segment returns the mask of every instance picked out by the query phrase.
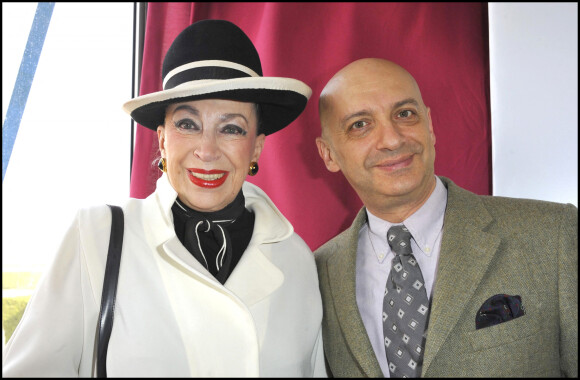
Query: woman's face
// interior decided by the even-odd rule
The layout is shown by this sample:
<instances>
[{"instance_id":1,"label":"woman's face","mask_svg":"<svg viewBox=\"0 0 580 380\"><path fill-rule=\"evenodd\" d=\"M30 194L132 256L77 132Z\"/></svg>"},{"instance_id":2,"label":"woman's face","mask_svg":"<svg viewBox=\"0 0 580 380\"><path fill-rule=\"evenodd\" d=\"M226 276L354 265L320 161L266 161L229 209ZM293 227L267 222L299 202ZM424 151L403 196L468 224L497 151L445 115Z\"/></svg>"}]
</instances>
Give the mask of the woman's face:
<instances>
[{"instance_id":1,"label":"woman's face","mask_svg":"<svg viewBox=\"0 0 580 380\"><path fill-rule=\"evenodd\" d=\"M257 116L255 104L251 103L216 99L206 99L172 104L167 107L164 125L158 127L157 132L161 155L166 161L168 178L180 198L186 205L195 210L205 212L221 210L234 200L241 189L252 161L257 162L262 150L265 138L264 134L257 136Z\"/></svg>"}]
</instances>

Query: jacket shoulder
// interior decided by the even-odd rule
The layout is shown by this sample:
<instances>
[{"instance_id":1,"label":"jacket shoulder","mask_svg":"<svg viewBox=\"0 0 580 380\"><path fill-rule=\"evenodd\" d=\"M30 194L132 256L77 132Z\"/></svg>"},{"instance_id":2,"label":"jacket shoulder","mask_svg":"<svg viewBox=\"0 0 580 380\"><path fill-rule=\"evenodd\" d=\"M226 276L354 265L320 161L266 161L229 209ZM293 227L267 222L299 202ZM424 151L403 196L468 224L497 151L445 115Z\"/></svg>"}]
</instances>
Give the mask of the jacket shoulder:
<instances>
[{"instance_id":1,"label":"jacket shoulder","mask_svg":"<svg viewBox=\"0 0 580 380\"><path fill-rule=\"evenodd\" d=\"M517 198L513 198L498 196L480 196L482 203L495 220L510 230L516 230L519 228L527 230L531 224L538 227L555 226L565 224L571 227L577 226L578 209L575 205L540 200Z\"/></svg>"},{"instance_id":2,"label":"jacket shoulder","mask_svg":"<svg viewBox=\"0 0 580 380\"><path fill-rule=\"evenodd\" d=\"M568 212L577 213L577 207L571 204L560 203L548 201L522 198L515 198L500 196L479 196L487 207L500 212L502 211L507 214L520 213L560 213L564 211Z\"/></svg>"},{"instance_id":3,"label":"jacket shoulder","mask_svg":"<svg viewBox=\"0 0 580 380\"><path fill-rule=\"evenodd\" d=\"M462 212L481 204L490 215L495 219L510 221L521 221L518 223L545 223L549 220L559 219L563 216L572 219L577 218L578 209L574 205L541 200L500 196L480 195L471 192L458 186L450 180L444 177L440 177L444 183L448 190L449 202L458 206L457 209Z\"/></svg>"},{"instance_id":4,"label":"jacket shoulder","mask_svg":"<svg viewBox=\"0 0 580 380\"><path fill-rule=\"evenodd\" d=\"M325 261L329 258L336 252L342 251L354 245L355 249L358 239L358 234L361 228L367 220L366 212L366 208L364 207L360 209L351 226L326 242L313 252L317 263Z\"/></svg>"},{"instance_id":5,"label":"jacket shoulder","mask_svg":"<svg viewBox=\"0 0 580 380\"><path fill-rule=\"evenodd\" d=\"M337 251L339 247L343 247L343 243L345 240L345 234L349 233L349 229L343 231L336 236L332 238L325 243L314 251L314 255L317 262L321 262L327 260L333 253Z\"/></svg>"}]
</instances>

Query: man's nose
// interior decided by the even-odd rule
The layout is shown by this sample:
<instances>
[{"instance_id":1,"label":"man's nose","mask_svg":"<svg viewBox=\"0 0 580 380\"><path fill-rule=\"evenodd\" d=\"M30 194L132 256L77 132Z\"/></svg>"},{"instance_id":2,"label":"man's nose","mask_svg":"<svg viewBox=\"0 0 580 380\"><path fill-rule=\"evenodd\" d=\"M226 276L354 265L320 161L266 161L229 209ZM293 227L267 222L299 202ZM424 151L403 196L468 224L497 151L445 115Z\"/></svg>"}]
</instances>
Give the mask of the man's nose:
<instances>
[{"instance_id":1,"label":"man's nose","mask_svg":"<svg viewBox=\"0 0 580 380\"><path fill-rule=\"evenodd\" d=\"M403 144L404 138L401 132L400 126L395 123L392 120L386 119L384 120L378 121L378 127L377 149L396 150Z\"/></svg>"}]
</instances>

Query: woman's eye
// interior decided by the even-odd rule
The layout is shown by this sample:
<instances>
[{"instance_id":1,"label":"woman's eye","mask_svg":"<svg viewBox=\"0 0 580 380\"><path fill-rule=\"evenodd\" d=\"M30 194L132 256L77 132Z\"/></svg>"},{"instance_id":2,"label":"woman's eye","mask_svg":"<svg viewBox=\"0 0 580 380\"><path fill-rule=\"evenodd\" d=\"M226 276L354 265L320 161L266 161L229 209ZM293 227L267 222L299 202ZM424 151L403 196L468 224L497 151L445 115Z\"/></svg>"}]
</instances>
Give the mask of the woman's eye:
<instances>
[{"instance_id":1,"label":"woman's eye","mask_svg":"<svg viewBox=\"0 0 580 380\"><path fill-rule=\"evenodd\" d=\"M238 135L245 136L247 133L243 128L237 125L233 124L227 124L229 125L225 125L222 129L222 133L233 135Z\"/></svg>"},{"instance_id":2,"label":"woman's eye","mask_svg":"<svg viewBox=\"0 0 580 380\"><path fill-rule=\"evenodd\" d=\"M194 130L199 129L197 126L192 120L188 119L183 119L176 122L175 121L175 125L178 129L187 130Z\"/></svg>"}]
</instances>

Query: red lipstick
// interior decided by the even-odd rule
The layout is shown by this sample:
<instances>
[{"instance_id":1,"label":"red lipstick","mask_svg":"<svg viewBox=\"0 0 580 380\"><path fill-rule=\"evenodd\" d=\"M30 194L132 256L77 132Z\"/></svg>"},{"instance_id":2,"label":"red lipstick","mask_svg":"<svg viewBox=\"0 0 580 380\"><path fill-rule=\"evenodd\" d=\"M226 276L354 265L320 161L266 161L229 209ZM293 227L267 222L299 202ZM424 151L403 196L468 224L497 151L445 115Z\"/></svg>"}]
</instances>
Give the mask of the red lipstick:
<instances>
[{"instance_id":1,"label":"red lipstick","mask_svg":"<svg viewBox=\"0 0 580 380\"><path fill-rule=\"evenodd\" d=\"M188 168L188 176L192 183L200 187L207 188L215 188L221 186L225 181L229 175L229 171L217 170L206 170L194 168Z\"/></svg>"}]
</instances>

